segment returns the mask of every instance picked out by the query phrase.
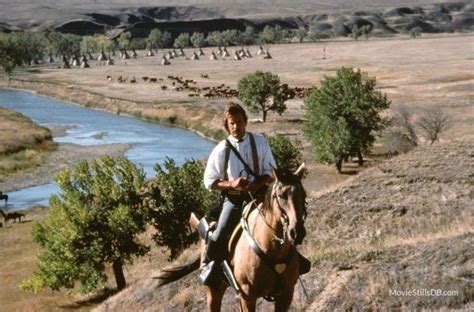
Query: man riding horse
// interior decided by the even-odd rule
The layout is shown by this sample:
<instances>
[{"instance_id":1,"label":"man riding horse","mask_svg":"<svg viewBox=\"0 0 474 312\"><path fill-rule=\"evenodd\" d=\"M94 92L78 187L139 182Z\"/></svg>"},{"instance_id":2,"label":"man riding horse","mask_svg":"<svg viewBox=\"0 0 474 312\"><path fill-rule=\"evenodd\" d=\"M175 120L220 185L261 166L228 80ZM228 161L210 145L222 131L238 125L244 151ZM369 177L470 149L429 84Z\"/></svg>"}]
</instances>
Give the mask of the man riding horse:
<instances>
[{"instance_id":1,"label":"man riding horse","mask_svg":"<svg viewBox=\"0 0 474 312\"><path fill-rule=\"evenodd\" d=\"M230 103L225 111L224 126L229 135L227 139L220 142L210 154L204 174L204 182L206 189L222 191L223 203L216 228L209 234L206 253L199 281L204 285L211 286L216 284L216 276L220 273L220 264L227 255L227 242L232 232L242 217L242 210L246 203L264 193L267 187L274 181L273 170L276 166L275 160L272 154L270 146L263 135L247 132L246 128L248 119L245 111L239 104ZM309 271L309 261L301 256L301 262L306 264L300 271Z\"/></svg>"}]
</instances>

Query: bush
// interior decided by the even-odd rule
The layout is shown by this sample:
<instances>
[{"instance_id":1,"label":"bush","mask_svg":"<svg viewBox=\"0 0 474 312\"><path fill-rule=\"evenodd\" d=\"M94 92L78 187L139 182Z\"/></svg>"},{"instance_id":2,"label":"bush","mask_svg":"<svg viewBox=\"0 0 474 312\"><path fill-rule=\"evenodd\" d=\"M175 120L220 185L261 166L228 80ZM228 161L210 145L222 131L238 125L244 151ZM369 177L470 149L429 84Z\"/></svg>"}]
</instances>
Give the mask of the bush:
<instances>
[{"instance_id":1,"label":"bush","mask_svg":"<svg viewBox=\"0 0 474 312\"><path fill-rule=\"evenodd\" d=\"M149 247L142 244L137 235L145 231L148 220L148 210L143 204L141 189L145 174L125 158L114 158L106 156L89 164L85 161L79 162L73 171L65 170L57 174L56 181L60 188L60 193L50 197L50 213L46 220L33 226L33 238L43 249L39 257L38 268L30 279L22 283L22 288L36 292L46 286L56 291L62 288L74 288L78 281L81 285L80 290L84 293L92 291L107 280L106 264L112 264L118 289L124 288L126 284L123 269L124 264L133 262L133 256L141 256L148 252Z\"/></svg>"},{"instance_id":2,"label":"bush","mask_svg":"<svg viewBox=\"0 0 474 312\"><path fill-rule=\"evenodd\" d=\"M189 217L192 211L203 216L208 210L218 199L218 194L207 190L202 182L205 168L202 162L194 160L187 160L181 167L177 166L173 160L169 158L165 160L164 168L159 165L155 165L156 178L156 182L161 191L162 199L152 213L153 224L158 231L153 237L157 245L169 247L170 253L169 259L175 259L182 251L193 243L197 241L197 237L196 233L192 232L188 224Z\"/></svg>"},{"instance_id":3,"label":"bush","mask_svg":"<svg viewBox=\"0 0 474 312\"><path fill-rule=\"evenodd\" d=\"M299 148L300 142L293 142L285 136L281 134L276 135L267 137L269 143L275 159L278 169L288 170L291 172L295 172L299 167L303 161L302 155Z\"/></svg>"},{"instance_id":4,"label":"bush","mask_svg":"<svg viewBox=\"0 0 474 312\"><path fill-rule=\"evenodd\" d=\"M413 121L413 114L406 107L398 107L393 111L393 116L388 123L389 126L382 132L382 140L384 143L386 152L393 154L404 153L409 151L418 145L418 138L416 132L416 127Z\"/></svg>"}]
</instances>

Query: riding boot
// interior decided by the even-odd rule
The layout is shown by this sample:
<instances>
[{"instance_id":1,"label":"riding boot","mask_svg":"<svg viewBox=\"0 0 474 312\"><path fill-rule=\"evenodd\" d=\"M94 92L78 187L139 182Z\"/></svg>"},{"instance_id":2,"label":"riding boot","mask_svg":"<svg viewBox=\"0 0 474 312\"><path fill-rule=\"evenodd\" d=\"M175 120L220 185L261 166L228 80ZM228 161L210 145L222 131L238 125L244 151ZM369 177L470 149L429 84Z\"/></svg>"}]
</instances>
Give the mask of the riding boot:
<instances>
[{"instance_id":1,"label":"riding boot","mask_svg":"<svg viewBox=\"0 0 474 312\"><path fill-rule=\"evenodd\" d=\"M299 262L299 275L301 275L305 274L309 272L311 267L311 261L306 258L303 256L298 252Z\"/></svg>"},{"instance_id":2,"label":"riding boot","mask_svg":"<svg viewBox=\"0 0 474 312\"><path fill-rule=\"evenodd\" d=\"M221 267L220 262L221 264L223 258L219 254L219 250L218 250L216 242L211 239L209 239L201 271L199 278L200 283L210 287L217 288L220 284L222 276L222 272L220 268Z\"/></svg>"}]
</instances>

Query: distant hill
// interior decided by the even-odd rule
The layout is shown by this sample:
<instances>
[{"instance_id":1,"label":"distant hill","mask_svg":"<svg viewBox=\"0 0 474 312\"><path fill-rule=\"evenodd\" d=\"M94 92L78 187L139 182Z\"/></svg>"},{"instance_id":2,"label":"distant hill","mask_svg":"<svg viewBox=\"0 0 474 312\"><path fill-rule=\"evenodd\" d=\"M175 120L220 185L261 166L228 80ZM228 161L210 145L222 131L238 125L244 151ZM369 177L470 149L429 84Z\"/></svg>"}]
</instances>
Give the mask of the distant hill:
<instances>
[{"instance_id":1,"label":"distant hill","mask_svg":"<svg viewBox=\"0 0 474 312\"><path fill-rule=\"evenodd\" d=\"M474 30L474 1L447 1L440 3L433 1L417 1L416 7L412 1L374 1L362 0L344 1L340 0L332 1L328 4L302 0L290 1L269 0L265 1L157 1L146 0L126 1L107 1L107 5L90 0L81 1L74 3L55 0L46 0L39 2L22 0L3 1L0 5L0 30L5 32L29 29L39 31L57 31L82 35L100 33L106 33L112 36L126 30L131 31L136 36L147 36L151 29L158 28L176 34L182 32L208 32L217 30L236 29L243 30L247 26L252 26L259 30L263 29L266 25L279 25L285 28L295 29L303 27L308 28L311 23L323 34L328 37L349 35L353 26L372 25L372 36L388 36L393 34L406 32L415 27L420 27L424 32L435 33L441 32L470 31Z\"/></svg>"}]
</instances>

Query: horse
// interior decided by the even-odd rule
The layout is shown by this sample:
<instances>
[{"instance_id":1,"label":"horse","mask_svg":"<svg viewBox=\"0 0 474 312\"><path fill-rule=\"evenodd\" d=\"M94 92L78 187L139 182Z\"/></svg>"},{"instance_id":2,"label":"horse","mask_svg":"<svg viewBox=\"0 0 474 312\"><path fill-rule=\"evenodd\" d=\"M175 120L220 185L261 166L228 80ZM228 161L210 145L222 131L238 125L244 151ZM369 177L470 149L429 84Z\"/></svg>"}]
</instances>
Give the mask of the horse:
<instances>
[{"instance_id":1,"label":"horse","mask_svg":"<svg viewBox=\"0 0 474 312\"><path fill-rule=\"evenodd\" d=\"M3 193L4 192L0 192L0 200L5 200L5 206L7 206L8 200L8 195Z\"/></svg>"},{"instance_id":2,"label":"horse","mask_svg":"<svg viewBox=\"0 0 474 312\"><path fill-rule=\"evenodd\" d=\"M19 222L17 223L21 223L21 219L24 218L25 218L25 214L17 212L8 213L2 212L4 211L0 209L0 213L3 217L5 222L5 225L8 221L9 220L14 219L12 220Z\"/></svg>"},{"instance_id":3,"label":"horse","mask_svg":"<svg viewBox=\"0 0 474 312\"><path fill-rule=\"evenodd\" d=\"M228 261L232 266L240 300L240 311L255 311L257 298L275 299L275 311L287 311L291 305L295 285L299 277L300 263L300 258L295 246L301 244L306 234L304 223L306 215L306 193L301 182L304 171L304 164L294 173L274 170L275 181L270 185L265 195L264 201L242 219L243 234L236 238L235 248L229 252ZM195 261L172 269L163 270L161 275L154 277L162 280L160 286L181 278L199 268L199 261ZM207 299L207 307L209 311L220 311L223 296L230 283L222 281L217 287L205 286ZM203 257L204 248L200 256ZM196 222L190 222L196 226Z\"/></svg>"}]
</instances>

